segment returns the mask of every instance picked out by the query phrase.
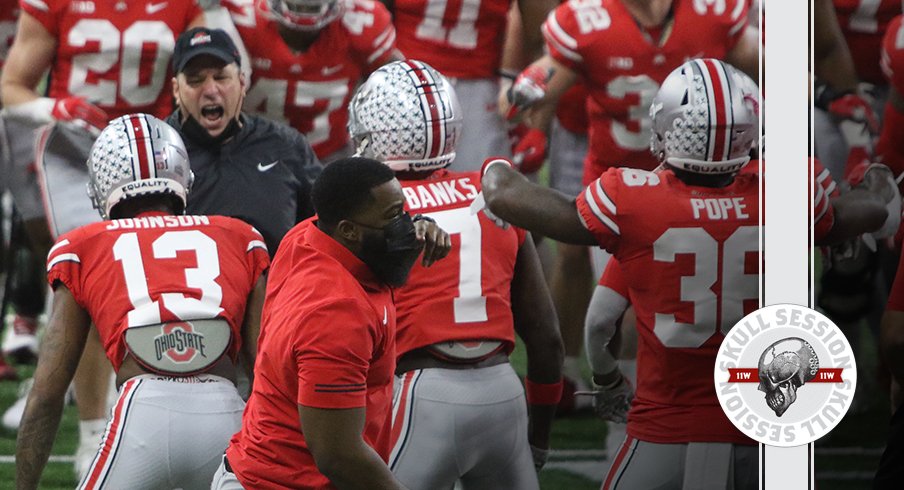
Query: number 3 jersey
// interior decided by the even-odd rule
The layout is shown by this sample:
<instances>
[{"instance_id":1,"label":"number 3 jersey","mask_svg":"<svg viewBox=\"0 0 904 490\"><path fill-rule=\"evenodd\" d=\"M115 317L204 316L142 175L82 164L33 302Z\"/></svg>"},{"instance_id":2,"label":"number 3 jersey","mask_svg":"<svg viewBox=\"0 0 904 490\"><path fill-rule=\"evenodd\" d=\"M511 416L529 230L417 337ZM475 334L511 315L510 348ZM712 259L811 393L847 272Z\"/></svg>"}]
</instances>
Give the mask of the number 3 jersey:
<instances>
[{"instance_id":1,"label":"number 3 jersey","mask_svg":"<svg viewBox=\"0 0 904 490\"><path fill-rule=\"evenodd\" d=\"M399 356L414 349L441 342L460 340L496 340L504 342L507 353L514 348L514 334L510 292L518 251L526 236L526 231L513 227L501 228L488 219L483 212L471 214L470 206L480 190L480 172L453 172L439 169L423 180L400 180L406 200L406 210L432 217L441 228L450 234L452 249L447 257L426 268L416 262L405 286L393 291L397 309L397 352Z\"/></svg>"},{"instance_id":2,"label":"number 3 jersey","mask_svg":"<svg viewBox=\"0 0 904 490\"><path fill-rule=\"evenodd\" d=\"M348 116L347 108L352 94L362 77L389 61L395 52L396 33L387 10L381 3L368 0L337 0L344 6L343 15L321 29L317 38L305 52L295 51L287 45L279 33L279 24L258 8L254 0L228 0L223 3L229 10L251 58L252 70L252 82L244 102L245 110L256 112L289 125L305 135L319 158L324 158L343 148L350 141L347 130Z\"/></svg>"},{"instance_id":3,"label":"number 3 jersey","mask_svg":"<svg viewBox=\"0 0 904 490\"><path fill-rule=\"evenodd\" d=\"M20 0L21 9L36 19L58 42L52 68L48 93L50 97L80 96L105 110L111 119L130 113L139 112L148 113L163 118L172 111L171 71L170 64L176 37L203 12L194 0L135 0L124 1L102 0Z\"/></svg>"},{"instance_id":4,"label":"number 3 jersey","mask_svg":"<svg viewBox=\"0 0 904 490\"><path fill-rule=\"evenodd\" d=\"M689 0L672 1L673 21L662 29L661 35L652 35L641 28L620 0L571 0L557 7L549 16L542 27L549 53L553 58L581 75L586 81L588 92L587 110L590 123L589 139L590 147L584 166L584 185L588 184L610 167L621 166L651 170L658 164L649 150L652 124L649 114L650 105L661 83L672 70L689 58L707 57L721 59L734 47L746 27L748 0L720 0L712 2Z\"/></svg>"},{"instance_id":5,"label":"number 3 jersey","mask_svg":"<svg viewBox=\"0 0 904 490\"><path fill-rule=\"evenodd\" d=\"M247 298L261 274L269 265L269 257L261 235L249 225L236 219L218 216L174 216L161 213L145 213L135 218L106 221L85 226L61 236L48 254L47 267L48 282L55 287L58 282L67 286L78 304L89 313L98 330L108 357L117 371L127 353L125 334L128 327L186 320L221 318L228 322L232 331L232 343L227 351L234 361L241 346L240 330L243 323Z\"/></svg>"},{"instance_id":6,"label":"number 3 jersey","mask_svg":"<svg viewBox=\"0 0 904 490\"><path fill-rule=\"evenodd\" d=\"M759 225L758 175L739 173L731 185L719 189L685 185L670 170L656 173L620 168L609 170L577 196L577 208L582 221L602 246L615 256L630 289L629 298L636 311L638 337L638 387L629 416L628 433L641 440L659 443L677 443L697 441L751 443L727 419L717 400L712 375L716 354L724 336L744 315L758 308L759 258Z\"/></svg>"}]
</instances>

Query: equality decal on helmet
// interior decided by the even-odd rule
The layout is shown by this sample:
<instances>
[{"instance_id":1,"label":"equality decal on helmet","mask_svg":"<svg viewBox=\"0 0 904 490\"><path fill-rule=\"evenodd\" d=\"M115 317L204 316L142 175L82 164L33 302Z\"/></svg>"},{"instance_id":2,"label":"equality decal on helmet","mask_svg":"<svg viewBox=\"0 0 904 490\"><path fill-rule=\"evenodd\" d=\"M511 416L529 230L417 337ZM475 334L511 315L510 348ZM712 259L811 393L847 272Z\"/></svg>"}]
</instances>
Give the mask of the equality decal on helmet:
<instances>
[{"instance_id":1,"label":"equality decal on helmet","mask_svg":"<svg viewBox=\"0 0 904 490\"><path fill-rule=\"evenodd\" d=\"M451 118L452 108L445 105L437 90L438 82L426 68L424 64L415 60L408 60L404 63L409 67L408 74L415 83L421 106L421 110L426 123L425 127L426 141L424 158L433 158L446 153L446 138L444 121Z\"/></svg>"},{"instance_id":2,"label":"equality decal on helmet","mask_svg":"<svg viewBox=\"0 0 904 490\"><path fill-rule=\"evenodd\" d=\"M705 161L721 161L730 159L731 139L734 125L733 112L731 108L731 87L728 80L728 75L723 64L715 59L695 59L693 63L694 71L702 78L709 107L709 125L707 153Z\"/></svg>"}]
</instances>

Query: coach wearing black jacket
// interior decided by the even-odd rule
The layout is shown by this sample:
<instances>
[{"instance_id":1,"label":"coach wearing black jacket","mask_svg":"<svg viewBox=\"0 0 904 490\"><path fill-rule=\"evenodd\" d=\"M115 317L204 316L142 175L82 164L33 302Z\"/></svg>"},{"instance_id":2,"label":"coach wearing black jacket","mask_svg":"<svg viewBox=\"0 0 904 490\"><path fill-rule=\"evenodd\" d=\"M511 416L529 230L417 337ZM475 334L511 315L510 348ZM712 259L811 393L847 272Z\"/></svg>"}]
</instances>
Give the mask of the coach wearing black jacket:
<instances>
[{"instance_id":1,"label":"coach wearing black jacket","mask_svg":"<svg viewBox=\"0 0 904 490\"><path fill-rule=\"evenodd\" d=\"M172 83L177 109L166 121L181 133L186 146L195 180L186 210L189 214L217 214L241 218L261 231L272 257L285 233L298 222L314 214L310 199L311 186L322 167L304 136L288 126L259 116L242 113L241 108L246 89L246 81L241 73L239 52L226 32L218 29L195 28L183 33L176 41L173 58L174 77Z\"/></svg>"}]
</instances>

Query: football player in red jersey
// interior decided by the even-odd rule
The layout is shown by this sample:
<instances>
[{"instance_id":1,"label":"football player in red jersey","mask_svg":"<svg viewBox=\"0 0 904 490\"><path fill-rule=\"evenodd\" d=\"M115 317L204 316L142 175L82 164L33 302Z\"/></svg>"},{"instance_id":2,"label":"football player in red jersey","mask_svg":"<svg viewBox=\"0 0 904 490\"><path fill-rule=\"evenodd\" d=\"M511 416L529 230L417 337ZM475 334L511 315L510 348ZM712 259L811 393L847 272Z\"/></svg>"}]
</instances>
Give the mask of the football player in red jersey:
<instances>
[{"instance_id":1,"label":"football player in red jersey","mask_svg":"<svg viewBox=\"0 0 904 490\"><path fill-rule=\"evenodd\" d=\"M622 168L609 169L574 199L530 183L500 159L486 162L482 182L488 208L499 218L564 242L602 245L618 259L630 288L639 334L636 394L628 416L627 439L614 459L602 488L651 488L654 479L669 475L669 482L656 481L660 488L756 488L757 447L731 424L720 408L711 380L712 363L725 332L758 305L759 235L759 184L757 175L737 172L749 161L749 154L758 136L758 103L743 96L740 87L744 82L734 68L715 59L694 59L683 64L667 76L652 101L652 151L664 166L659 172ZM614 370L595 378L601 389L616 389L622 384L620 371ZM650 471L668 464L669 471Z\"/></svg>"},{"instance_id":2,"label":"football player in red jersey","mask_svg":"<svg viewBox=\"0 0 904 490\"><path fill-rule=\"evenodd\" d=\"M270 260L261 235L246 223L229 217L181 216L193 180L183 143L174 129L150 115L132 114L111 121L93 146L88 163L91 179L89 193L102 216L111 220L84 226L60 237L47 258L47 278L54 290L53 310L41 348L38 366L17 440L17 489L36 489L60 422L64 394L75 372L92 320L97 327L107 356L117 372L119 396L103 442L80 488L207 488L231 435L239 428L244 405L234 385L236 360L241 352L253 358L264 291L264 274Z\"/></svg>"},{"instance_id":3,"label":"football player in red jersey","mask_svg":"<svg viewBox=\"0 0 904 490\"><path fill-rule=\"evenodd\" d=\"M756 31L747 24L748 0L719 1L715 2L634 0L571 0L559 6L546 20L543 30L549 52L522 72L512 88L512 100L516 110L542 102L528 113L531 125L543 128L548 126L551 109L563 92L581 75L587 83L590 147L584 166L584 185L589 184L611 166L622 166L650 170L658 164L648 151L651 123L649 115L650 104L660 84L673 68L689 58L710 57L727 60L751 74L757 74L759 46Z\"/></svg>"},{"instance_id":4,"label":"football player in red jersey","mask_svg":"<svg viewBox=\"0 0 904 490\"><path fill-rule=\"evenodd\" d=\"M206 0L167 1L163 0L20 0L21 13L15 40L0 81L0 89L11 147L16 157L11 177L24 183L12 188L17 208L21 214L36 255L42 258L53 243L35 173L27 171L35 160L33 129L57 120L95 135L110 119L132 112L141 112L163 117L172 109L170 60L176 37L186 28L207 23ZM90 454L106 422L106 397L110 368L92 330L85 350L86 354L75 378L82 444L80 454ZM36 90L47 70L52 74L44 98ZM87 458L77 458L76 471L82 473ZM94 218L86 201L77 207L87 212L86 217ZM77 208L70 203L58 203L57 208Z\"/></svg>"},{"instance_id":5,"label":"football player in red jersey","mask_svg":"<svg viewBox=\"0 0 904 490\"><path fill-rule=\"evenodd\" d=\"M506 124L497 112L497 99L499 92L499 79L509 12L514 4L511 0L464 0L460 2L445 0L384 0L390 9L398 34L398 46L407 57L427 62L452 81L462 104L463 118L462 132L456 158L452 165L453 170L477 170L482 159L489 155L509 155L511 151ZM539 28L546 14L557 4L559 0L518 0L517 7L523 27L519 42L527 53L539 52L542 46Z\"/></svg>"},{"instance_id":6,"label":"football player in red jersey","mask_svg":"<svg viewBox=\"0 0 904 490\"><path fill-rule=\"evenodd\" d=\"M454 159L461 128L460 105L449 80L421 61L408 60L387 65L374 72L351 99L349 129L359 154L382 161L396 172L406 199L406 210L431 218L452 236L452 250L447 258L428 269L416 264L405 286L396 290L398 363L394 404L393 449L389 463L399 482L412 489L451 488L459 479L464 488L509 489L538 488L536 471L545 461L552 421L561 388L562 342L533 241L523 229L498 226L484 214L472 214L469 207L480 191L479 173L445 170ZM528 355L527 400L530 407L530 425L522 386L508 361L517 333L524 341Z\"/></svg>"},{"instance_id":7,"label":"football player in red jersey","mask_svg":"<svg viewBox=\"0 0 904 490\"><path fill-rule=\"evenodd\" d=\"M403 59L395 46L396 34L388 12L383 4L370 0L270 0L263 2L252 0L225 0L224 5L231 11L233 20L251 57L253 75L244 105L246 111L259 113L288 124L305 135L320 160L327 163L352 153L346 128L348 118L346 109L354 88L373 70L389 61Z\"/></svg>"}]
</instances>

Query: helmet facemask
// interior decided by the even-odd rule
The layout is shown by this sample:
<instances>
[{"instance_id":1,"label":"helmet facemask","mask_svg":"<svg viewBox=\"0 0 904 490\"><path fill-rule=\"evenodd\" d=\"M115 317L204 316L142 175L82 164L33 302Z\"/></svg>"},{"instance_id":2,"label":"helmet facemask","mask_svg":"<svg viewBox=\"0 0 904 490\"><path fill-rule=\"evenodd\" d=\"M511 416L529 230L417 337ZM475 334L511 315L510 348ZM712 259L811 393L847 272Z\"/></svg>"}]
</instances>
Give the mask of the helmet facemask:
<instances>
[{"instance_id":1,"label":"helmet facemask","mask_svg":"<svg viewBox=\"0 0 904 490\"><path fill-rule=\"evenodd\" d=\"M260 10L268 17L286 27L297 31L314 32L318 31L341 16L343 11L342 0L258 0Z\"/></svg>"}]
</instances>

